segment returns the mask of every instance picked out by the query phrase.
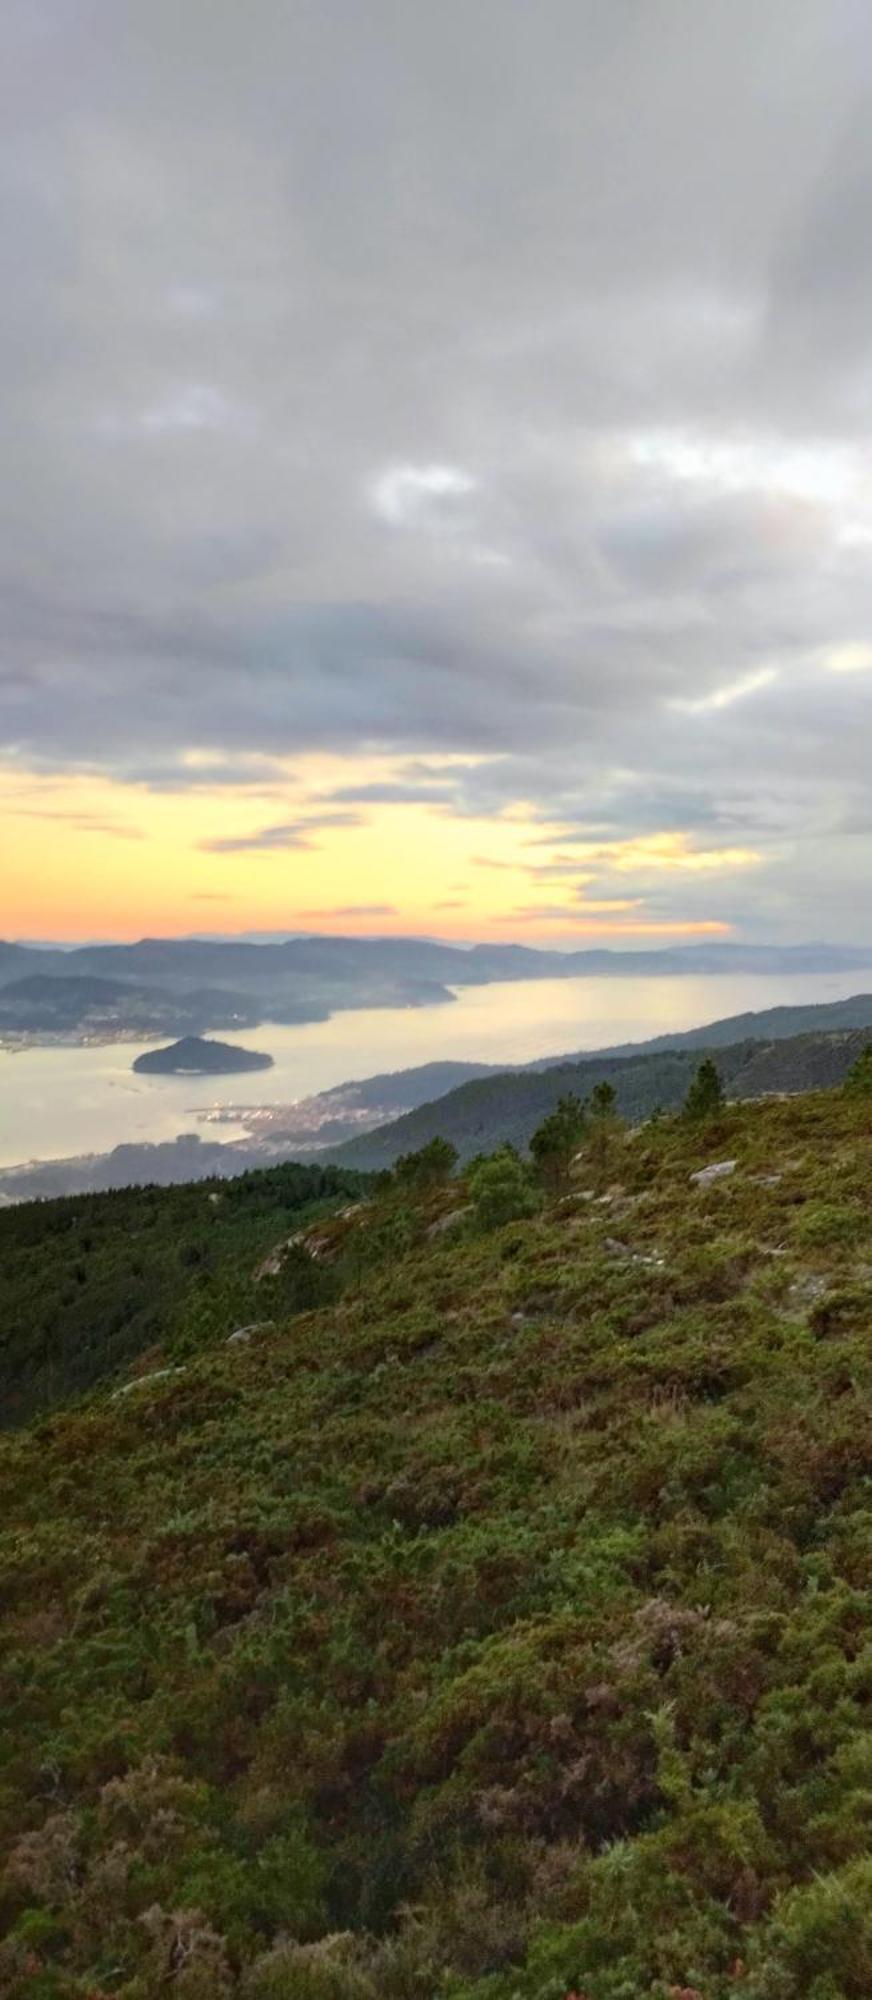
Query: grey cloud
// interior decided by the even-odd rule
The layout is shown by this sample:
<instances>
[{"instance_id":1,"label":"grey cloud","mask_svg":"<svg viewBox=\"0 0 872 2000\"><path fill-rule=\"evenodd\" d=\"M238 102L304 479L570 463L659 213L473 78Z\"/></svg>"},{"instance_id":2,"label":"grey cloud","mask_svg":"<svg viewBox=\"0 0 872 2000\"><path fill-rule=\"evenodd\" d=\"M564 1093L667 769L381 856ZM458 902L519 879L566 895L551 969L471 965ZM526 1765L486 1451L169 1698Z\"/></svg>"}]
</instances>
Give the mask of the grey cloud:
<instances>
[{"instance_id":1,"label":"grey cloud","mask_svg":"<svg viewBox=\"0 0 872 2000\"><path fill-rule=\"evenodd\" d=\"M203 851L219 854L250 851L264 851L276 849L311 849L314 844L295 823L280 823L246 835L212 837L199 843Z\"/></svg>"},{"instance_id":2,"label":"grey cloud","mask_svg":"<svg viewBox=\"0 0 872 2000\"><path fill-rule=\"evenodd\" d=\"M287 789L290 774L286 766L266 756L247 754L222 760L213 758L199 766L169 757L150 763L121 760L117 767L118 774L127 782L155 792L190 792L199 790L228 789L266 797Z\"/></svg>"},{"instance_id":3,"label":"grey cloud","mask_svg":"<svg viewBox=\"0 0 872 2000\"><path fill-rule=\"evenodd\" d=\"M554 862L533 864L526 866L524 871L531 879L552 880L556 881L565 880L570 880L574 877L578 877L580 865L578 861L555 860Z\"/></svg>"},{"instance_id":4,"label":"grey cloud","mask_svg":"<svg viewBox=\"0 0 872 2000\"><path fill-rule=\"evenodd\" d=\"M710 596L727 593L734 596L758 582L771 586L796 573L826 550L828 523L823 513L805 501L772 500L754 494L713 500L705 495L690 503L676 488L639 509L628 505L601 526L598 543L606 559L631 585L660 591L687 588Z\"/></svg>"},{"instance_id":5,"label":"grey cloud","mask_svg":"<svg viewBox=\"0 0 872 2000\"><path fill-rule=\"evenodd\" d=\"M304 830L325 829L340 827L355 827L363 823L363 815L356 811L345 809L337 809L307 813L305 820L300 823Z\"/></svg>"},{"instance_id":6,"label":"grey cloud","mask_svg":"<svg viewBox=\"0 0 872 2000\"><path fill-rule=\"evenodd\" d=\"M28 807L15 805L15 817L66 824L79 831L107 834L115 838L141 841L145 836L142 830L99 815L44 807Z\"/></svg>"},{"instance_id":7,"label":"grey cloud","mask_svg":"<svg viewBox=\"0 0 872 2000\"><path fill-rule=\"evenodd\" d=\"M579 902L561 905L534 904L516 906L512 913L514 917L524 920L549 921L553 919L565 923L584 924L586 914L583 906ZM630 907L635 899L621 897L614 899L629 907L609 913L618 923L628 919L631 913ZM598 917L599 913L594 910L590 914L592 918Z\"/></svg>"},{"instance_id":8,"label":"grey cloud","mask_svg":"<svg viewBox=\"0 0 872 2000\"><path fill-rule=\"evenodd\" d=\"M311 849L317 844L309 837L313 831L327 828L355 826L360 824L360 814L348 811L332 811L310 815L301 820L274 824L245 835L217 836L199 842L201 849L208 852L223 853L277 849Z\"/></svg>"},{"instance_id":9,"label":"grey cloud","mask_svg":"<svg viewBox=\"0 0 872 2000\"><path fill-rule=\"evenodd\" d=\"M360 803L445 803L445 787L449 780L413 781L407 782L399 781L375 781L356 786L351 785L335 788L327 796L336 801L350 801Z\"/></svg>"},{"instance_id":10,"label":"grey cloud","mask_svg":"<svg viewBox=\"0 0 872 2000\"><path fill-rule=\"evenodd\" d=\"M870 739L869 677L829 675L820 654L872 633L868 324L872 290L872 20L857 0L774 0L690 8L681 0L605 8L595 0L449 0L437 10L372 0L350 32L345 0L302 9L260 0L253 16L198 0L9 3L0 30L4 100L0 210L2 457L0 747L22 769L108 771L159 791L219 786L281 796L288 755L390 751L407 764L380 789L339 787L337 804L427 802L487 818L523 804L583 837L586 822L629 831L680 824L703 837L765 849L753 917L791 935L821 927L816 898L825 880L827 925L847 932L856 921L856 882L872 851L860 826ZM303 827L210 841L212 851L302 844ZM701 706L771 666L778 679L731 706ZM674 902L691 911L699 886L674 883ZM475 769L440 765L455 752L476 753Z\"/></svg>"}]
</instances>

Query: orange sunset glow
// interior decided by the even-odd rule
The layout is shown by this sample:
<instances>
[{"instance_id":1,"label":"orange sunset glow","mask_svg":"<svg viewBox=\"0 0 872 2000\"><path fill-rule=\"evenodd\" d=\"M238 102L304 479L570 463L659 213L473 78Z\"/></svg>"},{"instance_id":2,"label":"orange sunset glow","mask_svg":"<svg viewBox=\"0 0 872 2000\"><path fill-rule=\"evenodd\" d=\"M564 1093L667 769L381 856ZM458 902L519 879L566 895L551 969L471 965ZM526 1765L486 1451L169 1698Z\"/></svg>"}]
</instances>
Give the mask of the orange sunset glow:
<instances>
[{"instance_id":1,"label":"orange sunset glow","mask_svg":"<svg viewBox=\"0 0 872 2000\"><path fill-rule=\"evenodd\" d=\"M705 850L677 833L580 843L571 859L558 859L562 832L518 809L503 818L458 816L448 804L366 803L343 812L325 810L323 799L353 777L360 783L387 767L371 763L347 765L335 760L311 760L303 777L247 793L209 789L207 765L194 789L157 791L91 776L48 777L22 771L5 779L2 804L7 837L4 891L7 928L23 936L123 940L139 935L177 936L203 931L299 929L352 934L434 932L460 940L511 938L521 928L534 939L571 937L618 940L726 935L730 926L716 915L651 914L645 891L666 879L750 868L759 859L750 849ZM600 884L615 879L621 893L603 893Z\"/></svg>"}]
</instances>

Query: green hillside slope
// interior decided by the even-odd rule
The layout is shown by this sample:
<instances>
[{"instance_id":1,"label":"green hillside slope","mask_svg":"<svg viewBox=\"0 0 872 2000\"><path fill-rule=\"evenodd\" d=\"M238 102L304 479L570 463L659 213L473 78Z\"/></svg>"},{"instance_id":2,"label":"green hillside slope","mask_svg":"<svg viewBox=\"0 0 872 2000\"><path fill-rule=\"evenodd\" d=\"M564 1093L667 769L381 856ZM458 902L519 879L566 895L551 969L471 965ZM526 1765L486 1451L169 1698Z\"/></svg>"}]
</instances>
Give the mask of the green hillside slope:
<instances>
[{"instance_id":1,"label":"green hillside slope","mask_svg":"<svg viewBox=\"0 0 872 2000\"><path fill-rule=\"evenodd\" d=\"M642 1043L616 1045L607 1051L610 1055L653 1053L676 1048L711 1048L728 1046L750 1039L766 1041L872 1026L872 994L862 993L837 1001L782 1005L723 1018L692 1029L645 1039Z\"/></svg>"},{"instance_id":2,"label":"green hillside slope","mask_svg":"<svg viewBox=\"0 0 872 2000\"><path fill-rule=\"evenodd\" d=\"M0 1209L0 1425L11 1424L86 1389L156 1343L170 1343L179 1354L267 1308L272 1301L252 1282L253 1267L277 1238L361 1191L363 1181L355 1172L328 1167L289 1164L228 1180L214 1180L168 1188L138 1187Z\"/></svg>"},{"instance_id":3,"label":"green hillside slope","mask_svg":"<svg viewBox=\"0 0 872 2000\"><path fill-rule=\"evenodd\" d=\"M654 1109L672 1110L681 1105L706 1044L694 1040L690 1045L616 1058L611 1051L534 1070L504 1071L466 1084L433 1102L330 1150L329 1159L370 1171L389 1166L402 1154L420 1147L439 1134L451 1140L464 1160L505 1143L524 1149L536 1125L567 1091L584 1097L602 1080L614 1087L621 1113L633 1122L649 1117ZM842 1080L872 1037L866 1028L847 1031L803 1034L789 1039L748 1040L726 1047L712 1046L728 1095L738 1098L827 1087Z\"/></svg>"},{"instance_id":4,"label":"green hillside slope","mask_svg":"<svg viewBox=\"0 0 872 2000\"><path fill-rule=\"evenodd\" d=\"M499 1228L464 1210L474 1187L391 1182L352 1214L321 1223L293 1253L334 1274L337 1297L231 1345L215 1332L186 1357L160 1350L129 1394L112 1385L0 1442L0 1843L0 1991L18 2000L677 2000L867 2000L872 1988L870 1533L872 1529L872 1115L869 1096L822 1093L729 1108L707 1127L669 1119L613 1142L605 1176L582 1154L570 1196ZM707 1185L690 1176L727 1159L736 1167Z\"/></svg>"}]
</instances>

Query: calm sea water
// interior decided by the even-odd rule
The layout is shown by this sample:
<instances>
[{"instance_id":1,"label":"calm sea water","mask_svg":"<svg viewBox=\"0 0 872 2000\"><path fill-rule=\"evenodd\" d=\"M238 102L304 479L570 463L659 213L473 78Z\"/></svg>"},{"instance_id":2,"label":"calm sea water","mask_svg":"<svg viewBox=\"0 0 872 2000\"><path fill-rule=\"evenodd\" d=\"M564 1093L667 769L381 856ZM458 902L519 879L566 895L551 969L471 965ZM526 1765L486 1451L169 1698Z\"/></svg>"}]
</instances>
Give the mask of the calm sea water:
<instances>
[{"instance_id":1,"label":"calm sea water","mask_svg":"<svg viewBox=\"0 0 872 2000\"><path fill-rule=\"evenodd\" d=\"M197 1117L213 1105L285 1104L347 1080L444 1058L510 1063L629 1041L687 1028L747 1010L782 1004L834 1000L866 989L869 973L858 972L822 975L586 978L521 982L461 989L452 1005L339 1013L326 1023L295 1027L270 1026L220 1038L269 1051L276 1061L271 1071L218 1079L134 1076L130 1066L143 1045L126 1044L89 1048L32 1049L12 1056L0 1051L0 1165L106 1150L121 1142L170 1139L187 1130L226 1140L242 1135L241 1124L202 1127Z\"/></svg>"}]
</instances>

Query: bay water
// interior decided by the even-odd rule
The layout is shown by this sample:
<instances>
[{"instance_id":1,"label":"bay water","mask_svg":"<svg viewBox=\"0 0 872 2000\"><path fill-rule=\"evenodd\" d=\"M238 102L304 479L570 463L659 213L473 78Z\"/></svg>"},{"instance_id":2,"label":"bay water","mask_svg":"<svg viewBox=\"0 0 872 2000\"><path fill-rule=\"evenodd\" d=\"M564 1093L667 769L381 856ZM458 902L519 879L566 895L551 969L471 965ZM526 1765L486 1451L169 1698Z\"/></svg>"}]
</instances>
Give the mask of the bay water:
<instances>
[{"instance_id":1,"label":"bay water","mask_svg":"<svg viewBox=\"0 0 872 2000\"><path fill-rule=\"evenodd\" d=\"M274 1069L219 1078L135 1075L131 1064L146 1044L125 1043L83 1047L30 1048L13 1054L0 1051L0 1166L107 1150L120 1143L166 1140L192 1130L214 1140L242 1137L243 1122L201 1123L211 1108L290 1103L340 1083L441 1059L459 1059L508 1065L676 1032L747 1010L844 998L870 985L869 971L822 974L592 977L504 983L459 989L451 1004L339 1012L327 1022L284 1027L269 1025L219 1038L271 1053Z\"/></svg>"}]
</instances>

